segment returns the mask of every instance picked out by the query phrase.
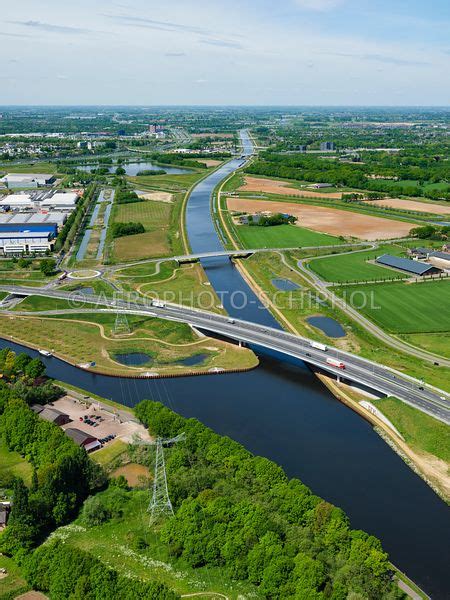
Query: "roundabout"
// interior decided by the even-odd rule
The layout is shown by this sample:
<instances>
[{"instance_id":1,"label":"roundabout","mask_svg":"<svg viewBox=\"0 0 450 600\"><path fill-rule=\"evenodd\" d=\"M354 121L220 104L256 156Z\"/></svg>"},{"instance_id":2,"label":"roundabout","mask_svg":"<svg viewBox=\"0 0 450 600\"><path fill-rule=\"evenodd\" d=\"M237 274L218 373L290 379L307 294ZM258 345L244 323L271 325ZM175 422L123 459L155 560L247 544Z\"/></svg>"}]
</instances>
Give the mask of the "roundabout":
<instances>
[{"instance_id":1,"label":"roundabout","mask_svg":"<svg viewBox=\"0 0 450 600\"><path fill-rule=\"evenodd\" d=\"M70 272L67 275L68 278L78 280L92 279L101 276L101 272L97 270L89 269L85 269L83 270L78 270Z\"/></svg>"}]
</instances>

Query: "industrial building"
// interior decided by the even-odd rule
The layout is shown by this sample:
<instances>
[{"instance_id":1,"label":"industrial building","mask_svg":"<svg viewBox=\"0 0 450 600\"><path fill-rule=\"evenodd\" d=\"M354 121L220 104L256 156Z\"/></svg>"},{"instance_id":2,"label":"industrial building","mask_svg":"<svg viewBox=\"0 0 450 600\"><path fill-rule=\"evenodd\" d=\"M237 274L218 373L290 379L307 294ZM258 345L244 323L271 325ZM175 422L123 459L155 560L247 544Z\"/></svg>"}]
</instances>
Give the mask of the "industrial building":
<instances>
[{"instance_id":1,"label":"industrial building","mask_svg":"<svg viewBox=\"0 0 450 600\"><path fill-rule=\"evenodd\" d=\"M383 266L387 266L393 268L409 273L412 275L421 276L436 274L441 273L442 270L432 265L414 260L399 257L387 254L385 254L377 258L375 262Z\"/></svg>"},{"instance_id":2,"label":"industrial building","mask_svg":"<svg viewBox=\"0 0 450 600\"><path fill-rule=\"evenodd\" d=\"M0 227L3 225L14 225L37 224L53 224L57 226L58 230L63 226L67 218L67 213L52 211L47 212L0 212Z\"/></svg>"},{"instance_id":3,"label":"industrial building","mask_svg":"<svg viewBox=\"0 0 450 600\"><path fill-rule=\"evenodd\" d=\"M0 181L10 189L35 188L51 185L56 180L55 176L51 174L34 173L9 173L1 178Z\"/></svg>"},{"instance_id":4,"label":"industrial building","mask_svg":"<svg viewBox=\"0 0 450 600\"><path fill-rule=\"evenodd\" d=\"M51 191L43 191L37 192L21 193L6 195L0 197L0 209L7 210L33 210L47 209L61 210L71 212L76 206L79 196L77 192Z\"/></svg>"},{"instance_id":5,"label":"industrial building","mask_svg":"<svg viewBox=\"0 0 450 600\"><path fill-rule=\"evenodd\" d=\"M44 253L52 250L55 240L55 236L47 229L42 231L25 231L19 232L15 231L11 232L0 231L0 250L4 255L13 256L20 256L25 254Z\"/></svg>"},{"instance_id":6,"label":"industrial building","mask_svg":"<svg viewBox=\"0 0 450 600\"><path fill-rule=\"evenodd\" d=\"M40 253L51 251L59 231L64 224L69 214L75 209L79 197L77 192L69 192L49 190L45 191L12 194L4 196L0 199L0 251L5 255L18 255Z\"/></svg>"},{"instance_id":7,"label":"industrial building","mask_svg":"<svg viewBox=\"0 0 450 600\"><path fill-rule=\"evenodd\" d=\"M45 209L51 208L55 210L68 210L70 211L74 209L79 197L77 193L73 192L57 192L47 197L40 202L40 207Z\"/></svg>"}]
</instances>

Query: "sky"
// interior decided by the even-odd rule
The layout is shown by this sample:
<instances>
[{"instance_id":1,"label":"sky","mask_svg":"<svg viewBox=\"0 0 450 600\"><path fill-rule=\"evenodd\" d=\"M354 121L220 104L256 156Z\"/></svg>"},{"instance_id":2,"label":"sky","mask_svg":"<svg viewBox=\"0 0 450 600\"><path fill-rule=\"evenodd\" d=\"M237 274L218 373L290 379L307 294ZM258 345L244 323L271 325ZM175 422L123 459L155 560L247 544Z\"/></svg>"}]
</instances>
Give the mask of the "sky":
<instances>
[{"instance_id":1,"label":"sky","mask_svg":"<svg viewBox=\"0 0 450 600\"><path fill-rule=\"evenodd\" d=\"M78 104L188 105L450 105L450 2L446 0L273 0L80 0L71 3L57 0L15 0L0 12L0 104Z\"/></svg>"}]
</instances>

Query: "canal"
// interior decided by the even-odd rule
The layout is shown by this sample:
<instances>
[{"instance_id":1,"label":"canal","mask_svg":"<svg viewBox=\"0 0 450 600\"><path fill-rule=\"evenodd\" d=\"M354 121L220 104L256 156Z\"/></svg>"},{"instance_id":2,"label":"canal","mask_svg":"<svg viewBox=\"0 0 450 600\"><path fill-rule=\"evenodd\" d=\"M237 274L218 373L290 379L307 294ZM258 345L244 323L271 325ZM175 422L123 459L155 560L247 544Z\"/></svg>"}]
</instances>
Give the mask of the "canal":
<instances>
[{"instance_id":1,"label":"canal","mask_svg":"<svg viewBox=\"0 0 450 600\"><path fill-rule=\"evenodd\" d=\"M450 598L449 565L450 514L447 506L390 448L362 418L338 401L303 364L255 349L261 360L258 368L247 373L155 380L137 380L105 377L82 371L55 358L45 359L49 375L128 406L133 406L144 398L157 399L184 416L197 418L218 432L237 440L253 452L267 457L282 465L289 476L299 478L318 495L342 508L349 516L353 528L360 528L380 538L392 561L435 599ZM231 315L279 327L227 258L202 260L208 278ZM193 252L218 250L222 248L212 221L210 209L211 194L217 183L242 164L242 159L234 159L204 180L193 190L188 203L186 218L189 239ZM244 131L243 136L245 154L252 151L251 143ZM10 343L15 350L21 347Z\"/></svg>"}]
</instances>

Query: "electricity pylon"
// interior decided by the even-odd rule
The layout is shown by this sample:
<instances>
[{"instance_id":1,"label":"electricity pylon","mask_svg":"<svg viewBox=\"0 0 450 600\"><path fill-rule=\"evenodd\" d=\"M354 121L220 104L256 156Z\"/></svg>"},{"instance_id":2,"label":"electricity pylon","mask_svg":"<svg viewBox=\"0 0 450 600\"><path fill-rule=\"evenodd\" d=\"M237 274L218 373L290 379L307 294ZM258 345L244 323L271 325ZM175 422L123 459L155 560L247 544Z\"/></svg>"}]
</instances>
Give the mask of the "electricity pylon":
<instances>
[{"instance_id":1,"label":"electricity pylon","mask_svg":"<svg viewBox=\"0 0 450 600\"><path fill-rule=\"evenodd\" d=\"M126 314L118 312L116 315L115 323L113 331L113 335L130 334L130 329L128 321Z\"/></svg>"},{"instance_id":2,"label":"electricity pylon","mask_svg":"<svg viewBox=\"0 0 450 600\"><path fill-rule=\"evenodd\" d=\"M164 454L164 446L171 446L176 443L185 440L185 433L182 433L175 437L168 439L164 439L159 437L153 442L146 442L140 439L135 442L141 445L156 445L156 451L152 498L149 505L148 510L151 522L155 521L159 516L170 515L174 514L173 508L168 491L167 477Z\"/></svg>"}]
</instances>

